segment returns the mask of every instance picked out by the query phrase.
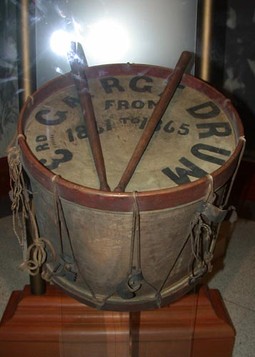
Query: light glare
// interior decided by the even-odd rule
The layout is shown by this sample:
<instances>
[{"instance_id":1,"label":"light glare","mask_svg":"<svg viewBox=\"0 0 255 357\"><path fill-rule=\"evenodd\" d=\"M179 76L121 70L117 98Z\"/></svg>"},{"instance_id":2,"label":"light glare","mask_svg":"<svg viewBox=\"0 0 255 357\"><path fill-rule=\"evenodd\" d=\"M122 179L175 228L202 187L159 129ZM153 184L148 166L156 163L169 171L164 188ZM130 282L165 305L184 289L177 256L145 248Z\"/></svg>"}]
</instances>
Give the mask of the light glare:
<instances>
[{"instance_id":1,"label":"light glare","mask_svg":"<svg viewBox=\"0 0 255 357\"><path fill-rule=\"evenodd\" d=\"M93 58L93 61L100 63L105 63L121 61L123 57L129 49L129 39L128 34L124 27L112 20L102 20L92 25L89 26L89 33L86 39L86 44L85 46L91 58Z\"/></svg>"},{"instance_id":2,"label":"light glare","mask_svg":"<svg viewBox=\"0 0 255 357\"><path fill-rule=\"evenodd\" d=\"M65 56L70 49L72 38L71 40L71 35L67 32L62 30L58 30L54 32L53 32L50 39L50 46L53 52L60 56Z\"/></svg>"},{"instance_id":3,"label":"light glare","mask_svg":"<svg viewBox=\"0 0 255 357\"><path fill-rule=\"evenodd\" d=\"M124 27L112 20L106 19L97 22L87 27L88 29L88 35L82 37L80 33L76 33L81 31L79 24L75 23L75 35L69 32L62 30L58 30L53 32L50 39L50 46L52 51L59 56L65 57L70 50L72 41L79 41L83 46L87 56L92 64L112 63L122 61L129 49L129 39L128 34Z\"/></svg>"}]
</instances>

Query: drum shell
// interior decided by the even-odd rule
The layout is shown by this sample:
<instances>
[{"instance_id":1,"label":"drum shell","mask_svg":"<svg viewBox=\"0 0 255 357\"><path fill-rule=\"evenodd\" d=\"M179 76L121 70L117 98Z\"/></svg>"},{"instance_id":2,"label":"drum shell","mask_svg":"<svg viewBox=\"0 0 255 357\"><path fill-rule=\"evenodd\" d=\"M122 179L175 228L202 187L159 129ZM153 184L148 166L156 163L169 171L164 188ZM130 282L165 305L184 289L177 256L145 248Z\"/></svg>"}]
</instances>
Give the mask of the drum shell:
<instances>
[{"instance_id":1,"label":"drum shell","mask_svg":"<svg viewBox=\"0 0 255 357\"><path fill-rule=\"evenodd\" d=\"M71 76L67 75L46 85L43 89L38 91L22 110L18 128L19 136L18 140L22 154L23 166L30 179L36 217L40 235L51 242L58 258L54 262L49 251L45 268L52 281L79 300L85 303L99 308L115 310L138 310L155 307L172 301L191 289L197 282L193 275L199 269L195 260L191 236L192 227L201 213L201 207L209 197L215 196L214 204L226 207L226 193L231 185L232 177L237 169L243 147L243 131L237 114L231 104L214 89L189 76L184 76L184 84L205 92L208 96L222 107L232 122L236 143L236 149L228 160L208 177L203 177L192 182L175 187L148 191L140 191L135 195L131 192L120 193L97 190L66 180L55 174L40 163L31 151L24 135L24 129L27 119L37 105L55 90L70 86ZM131 254L136 252L131 247L134 228L134 218L135 204L137 205L140 221L140 243L141 269L143 276L142 287L135 292L135 296L131 298L120 297L120 290L126 285L133 266L138 267L131 259ZM117 73L123 73L122 66L117 67ZM98 70L92 68L92 73L98 74ZM69 266L70 270L66 269L65 264ZM168 73L168 69L160 70Z\"/></svg>"},{"instance_id":2,"label":"drum shell","mask_svg":"<svg viewBox=\"0 0 255 357\"><path fill-rule=\"evenodd\" d=\"M194 272L194 257L192 253L192 243L190 235L192 224L196 221L198 213L205 198L179 206L165 209L140 211L140 237L141 267L145 282L134 298L125 300L116 293L121 283L126 280L130 270L131 245L133 228L133 212L123 212L109 211L89 208L60 198L64 218L68 233L62 221L61 238L58 229L56 209L56 195L47 190L31 177L31 181L37 220L41 236L46 237L51 241L57 256L67 256L77 274L77 281L71 281L65 277L54 273L57 264L48 257L47 270L52 274L52 281L84 303L99 308L114 310L137 310L155 307L159 305L157 292L160 292L161 298L160 305L171 302L191 289L194 283L190 282ZM220 201L227 185L216 192Z\"/></svg>"}]
</instances>

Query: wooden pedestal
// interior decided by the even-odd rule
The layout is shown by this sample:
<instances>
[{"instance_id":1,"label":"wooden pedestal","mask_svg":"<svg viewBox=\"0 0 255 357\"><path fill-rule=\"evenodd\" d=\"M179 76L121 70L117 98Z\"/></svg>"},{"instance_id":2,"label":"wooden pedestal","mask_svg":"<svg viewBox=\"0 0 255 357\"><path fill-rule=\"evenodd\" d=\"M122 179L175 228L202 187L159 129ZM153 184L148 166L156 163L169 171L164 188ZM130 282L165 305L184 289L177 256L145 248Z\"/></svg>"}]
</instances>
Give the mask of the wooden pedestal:
<instances>
[{"instance_id":1,"label":"wooden pedestal","mask_svg":"<svg viewBox=\"0 0 255 357\"><path fill-rule=\"evenodd\" d=\"M218 290L211 290L204 286L195 294L188 295L169 306L156 310L137 313L98 311L84 305L69 297L53 286L49 286L45 295L39 296L31 295L29 286L26 286L23 291L13 291L0 325L0 356L7 357L14 357L23 355L27 357L110 357L114 356L121 357L191 357L223 357L231 356L235 337L235 332Z\"/></svg>"}]
</instances>

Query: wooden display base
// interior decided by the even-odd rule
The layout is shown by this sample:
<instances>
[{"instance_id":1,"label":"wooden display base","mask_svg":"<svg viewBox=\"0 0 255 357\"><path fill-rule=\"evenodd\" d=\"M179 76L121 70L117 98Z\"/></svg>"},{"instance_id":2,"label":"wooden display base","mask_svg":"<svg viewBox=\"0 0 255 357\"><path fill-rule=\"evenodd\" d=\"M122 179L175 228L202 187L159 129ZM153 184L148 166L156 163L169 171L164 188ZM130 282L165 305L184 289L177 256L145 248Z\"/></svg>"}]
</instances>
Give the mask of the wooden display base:
<instances>
[{"instance_id":1,"label":"wooden display base","mask_svg":"<svg viewBox=\"0 0 255 357\"><path fill-rule=\"evenodd\" d=\"M156 310L135 313L100 311L86 306L69 297L53 286L48 286L46 294L39 296L31 295L29 286L26 286L23 291L13 291L0 325L0 356L9 357L14 357L23 355L27 357L110 357L114 356L121 357L187 357L222 357L232 356L235 332L218 290L211 290L204 286L196 293L187 295L180 300L166 307Z\"/></svg>"}]
</instances>

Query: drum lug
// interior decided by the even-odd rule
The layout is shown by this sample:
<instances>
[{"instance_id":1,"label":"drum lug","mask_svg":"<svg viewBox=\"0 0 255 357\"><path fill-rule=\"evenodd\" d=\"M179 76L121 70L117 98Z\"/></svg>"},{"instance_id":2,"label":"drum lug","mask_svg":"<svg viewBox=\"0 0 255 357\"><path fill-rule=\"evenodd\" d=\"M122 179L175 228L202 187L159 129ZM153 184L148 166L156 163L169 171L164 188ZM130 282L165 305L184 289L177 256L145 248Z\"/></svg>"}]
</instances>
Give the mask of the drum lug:
<instances>
[{"instance_id":1,"label":"drum lug","mask_svg":"<svg viewBox=\"0 0 255 357\"><path fill-rule=\"evenodd\" d=\"M202 277L206 274L208 270L208 266L205 264L203 264L198 270L198 271L189 278L189 285L191 285L192 286L197 284L199 280L201 280Z\"/></svg>"},{"instance_id":2,"label":"drum lug","mask_svg":"<svg viewBox=\"0 0 255 357\"><path fill-rule=\"evenodd\" d=\"M69 281L76 281L77 277L77 272L75 272L73 266L74 266L74 262L72 258L66 255L64 255L59 257L59 261L56 265L53 271L53 276L62 276L66 277Z\"/></svg>"},{"instance_id":3,"label":"drum lug","mask_svg":"<svg viewBox=\"0 0 255 357\"><path fill-rule=\"evenodd\" d=\"M142 273L143 272L139 269L134 269L134 271L129 275L127 283L129 288L132 292L134 292L138 291L141 287L142 284L141 283L144 279Z\"/></svg>"},{"instance_id":4,"label":"drum lug","mask_svg":"<svg viewBox=\"0 0 255 357\"><path fill-rule=\"evenodd\" d=\"M118 285L117 290L118 295L124 299L131 299L135 297L136 296L136 292L142 287L142 282L144 279L142 273L143 272L139 269L133 268L131 272L128 276L127 278Z\"/></svg>"},{"instance_id":5,"label":"drum lug","mask_svg":"<svg viewBox=\"0 0 255 357\"><path fill-rule=\"evenodd\" d=\"M228 209L224 210L216 206L209 202L203 202L201 207L200 209L200 213L207 218L210 222L217 223L221 223L225 218L228 212Z\"/></svg>"}]
</instances>

